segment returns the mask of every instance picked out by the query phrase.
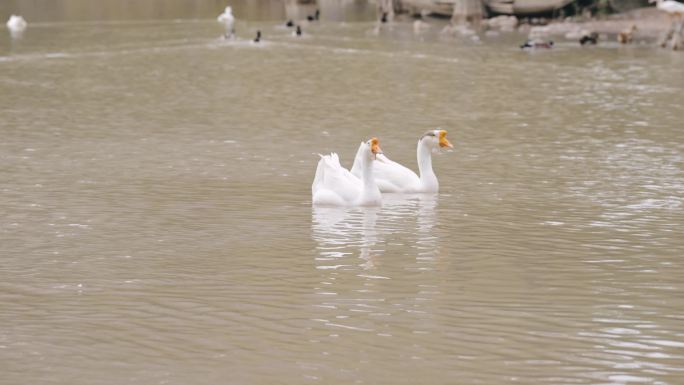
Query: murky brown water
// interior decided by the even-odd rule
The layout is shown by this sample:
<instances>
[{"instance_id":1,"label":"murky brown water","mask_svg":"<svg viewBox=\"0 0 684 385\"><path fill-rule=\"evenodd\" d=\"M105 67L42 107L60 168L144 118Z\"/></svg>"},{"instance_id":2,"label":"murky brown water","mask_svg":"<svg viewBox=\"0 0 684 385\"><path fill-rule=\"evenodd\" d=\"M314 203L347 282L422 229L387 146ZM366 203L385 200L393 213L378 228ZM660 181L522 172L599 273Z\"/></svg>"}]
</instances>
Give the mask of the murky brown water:
<instances>
[{"instance_id":1,"label":"murky brown water","mask_svg":"<svg viewBox=\"0 0 684 385\"><path fill-rule=\"evenodd\" d=\"M684 380L684 236L684 111L680 108L684 86L684 55L645 46L580 49L566 42L550 53L519 53L520 36L486 38L479 44L465 38L438 38L439 26L416 38L409 23L373 36L371 21L342 24L329 21L305 27L306 38L294 39L268 15L238 22L238 35L245 40L261 28L266 44L224 43L213 13L180 20L86 22L57 20L50 12L14 41L4 29L0 37L0 383L13 384L503 384L681 384ZM311 209L310 187L319 152L337 150L348 167L360 140L377 135L387 155L415 168L415 140L425 129L446 128L456 151L434 159L442 190L439 196L388 196L382 209Z\"/></svg>"}]
</instances>

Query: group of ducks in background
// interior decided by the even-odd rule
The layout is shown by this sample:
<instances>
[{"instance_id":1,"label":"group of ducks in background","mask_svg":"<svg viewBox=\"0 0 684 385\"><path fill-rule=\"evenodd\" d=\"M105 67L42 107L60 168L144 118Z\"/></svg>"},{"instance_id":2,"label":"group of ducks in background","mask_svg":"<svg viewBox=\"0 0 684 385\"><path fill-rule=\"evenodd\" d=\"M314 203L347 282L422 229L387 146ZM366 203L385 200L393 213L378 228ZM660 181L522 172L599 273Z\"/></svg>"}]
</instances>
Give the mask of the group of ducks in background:
<instances>
[{"instance_id":1,"label":"group of ducks in background","mask_svg":"<svg viewBox=\"0 0 684 385\"><path fill-rule=\"evenodd\" d=\"M684 3L672 0L649 0L649 3L656 3L656 8L668 15L671 24L665 38L660 45L664 47L671 41L674 49L678 49L678 44L675 35L680 34L684 25ZM536 39L530 39L520 46L521 49L551 49L554 45L553 41L545 41L538 38ZM619 32L617 35L617 41L622 44L632 43L634 34L637 30L637 26L633 24L630 28ZM597 45L600 35L596 32L586 32L579 38L579 42L582 46L587 45Z\"/></svg>"},{"instance_id":2,"label":"group of ducks in background","mask_svg":"<svg viewBox=\"0 0 684 385\"><path fill-rule=\"evenodd\" d=\"M554 42L550 40L533 39L529 39L519 47L524 50L529 49L548 49L553 48ZM633 35L637 30L637 25L632 25L629 29L619 32L617 36L617 41L622 44L627 44L633 42ZM596 45L599 40L599 34L596 32L585 32L579 39L580 45Z\"/></svg>"},{"instance_id":3,"label":"group of ducks in background","mask_svg":"<svg viewBox=\"0 0 684 385\"><path fill-rule=\"evenodd\" d=\"M672 25L665 40L662 45L664 46L668 39L674 40L673 34L680 32L684 23L684 4L673 0L648 0L652 3L656 3L656 7L667 14L671 19ZM224 25L225 29L223 36L226 40L235 38L235 18L232 12L232 6L227 6L222 14L218 16L217 20ZM22 16L12 14L6 24L11 33L12 37L20 37L26 29L28 24ZM519 47L524 50L545 49L550 49L554 47L554 41L531 37ZM637 30L636 25L632 25L629 29L619 32L617 36L617 42L624 44L633 42L633 35ZM600 35L596 32L585 32L579 39L580 45L597 45ZM301 25L297 24L292 20L288 20L285 24L286 27L295 29L292 33L293 36L302 36L302 30ZM305 18L309 22L318 21L320 17L320 10L317 9L313 15L309 15ZM380 23L384 23L388 22L388 11L381 11ZM262 38L262 32L258 30L252 42L259 43ZM672 45L676 48L675 43Z\"/></svg>"},{"instance_id":4,"label":"group of ducks in background","mask_svg":"<svg viewBox=\"0 0 684 385\"><path fill-rule=\"evenodd\" d=\"M218 16L217 21L223 24L225 28L223 39L233 39L235 36L235 18L232 12L232 6L227 6L222 14ZM550 40L544 40L537 38L536 39L530 38L519 47L524 50L533 49L550 49L554 47L554 42ZM587 45L597 45L600 35L596 32L586 32L580 37L579 42L582 46ZM619 42L624 44L629 43L633 40L633 34L637 29L635 24L628 30L622 31L618 34L617 38ZM292 33L293 36L302 36L302 27L291 19L284 24L288 28L296 28ZM317 9L313 15L308 15L305 19L309 22L318 21L320 17L320 10ZM380 23L388 23L388 12L381 12ZM254 43L260 43L262 36L262 32L257 29L256 36L253 40ZM414 31L417 25L414 22Z\"/></svg>"},{"instance_id":5,"label":"group of ducks in background","mask_svg":"<svg viewBox=\"0 0 684 385\"><path fill-rule=\"evenodd\" d=\"M225 30L223 37L225 39L233 39L235 36L235 18L232 12L232 6L227 6L222 14L218 16L217 21L224 24ZM529 39L519 47L522 49L548 49L553 48L555 42L536 39ZM597 44L599 36L595 31L582 36L579 41L581 45L590 44ZM632 38L632 33L637 29L634 25L632 30L621 32L618 38L622 43L631 42ZM302 28L291 19L284 24L288 28L295 28L292 34L294 36L302 36ZM317 9L313 15L308 15L306 19L310 22L319 20L321 11ZM253 40L254 43L260 43L262 36L262 32L257 29L256 36ZM380 20L381 23L388 23L388 12L382 12ZM414 29L417 27L414 23Z\"/></svg>"},{"instance_id":6,"label":"group of ducks in background","mask_svg":"<svg viewBox=\"0 0 684 385\"><path fill-rule=\"evenodd\" d=\"M232 6L227 6L222 14L217 17L217 21L224 25L225 29L223 36L224 39L231 39L235 38L235 18L232 12ZM294 36L302 36L302 29L300 25L296 25L293 20L288 20L285 24L286 27L295 29L292 34ZM318 10L312 15L307 15L307 21L311 22L320 20L320 10ZM261 31L257 29L256 36L253 40L254 43L258 43L261 41L262 35Z\"/></svg>"},{"instance_id":7,"label":"group of ducks in background","mask_svg":"<svg viewBox=\"0 0 684 385\"><path fill-rule=\"evenodd\" d=\"M373 138L361 143L357 151L352 168L348 170L341 166L338 155L334 153L320 156L312 185L312 204L316 206L341 206L345 207L362 206L378 206L382 204L382 193L437 193L440 185L432 168L432 154L454 147L446 138L447 130L436 129L426 132L419 140L416 148L419 174L400 164L391 160L384 155L379 145L379 139Z\"/></svg>"},{"instance_id":8,"label":"group of ducks in background","mask_svg":"<svg viewBox=\"0 0 684 385\"><path fill-rule=\"evenodd\" d=\"M529 39L519 47L522 49L548 49L553 48L554 42L550 40ZM617 36L617 41L622 44L627 44L633 42L633 35L637 30L636 25L632 25L630 29L619 32ZM580 45L596 45L599 40L599 34L596 32L587 32L580 37L579 40Z\"/></svg>"},{"instance_id":9,"label":"group of ducks in background","mask_svg":"<svg viewBox=\"0 0 684 385\"><path fill-rule=\"evenodd\" d=\"M218 16L217 21L223 24L225 28L223 36L226 39L231 39L235 37L235 18L232 12L232 6L227 6L222 14ZM11 15L6 24L6 25L13 37L20 37L26 29L28 24L22 16L16 15ZM302 36L302 29L300 25L295 25L293 21L289 20L285 25L289 28L294 26L293 36ZM320 11L316 10L315 14L307 16L307 21L317 21L320 17ZM262 35L260 30L256 32L256 36L253 41L256 43L260 42Z\"/></svg>"}]
</instances>

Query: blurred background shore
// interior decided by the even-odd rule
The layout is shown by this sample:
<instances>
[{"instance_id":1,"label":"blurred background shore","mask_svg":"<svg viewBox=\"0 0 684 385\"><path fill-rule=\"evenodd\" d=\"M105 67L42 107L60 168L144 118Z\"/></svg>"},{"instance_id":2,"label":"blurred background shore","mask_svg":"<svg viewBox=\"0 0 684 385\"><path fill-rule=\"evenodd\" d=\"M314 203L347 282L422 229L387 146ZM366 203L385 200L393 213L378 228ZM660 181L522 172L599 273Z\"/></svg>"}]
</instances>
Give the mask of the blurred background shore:
<instances>
[{"instance_id":1,"label":"blurred background shore","mask_svg":"<svg viewBox=\"0 0 684 385\"><path fill-rule=\"evenodd\" d=\"M658 10L646 0L519 0L515 1L493 0L231 0L158 0L136 1L104 0L95 2L88 0L9 0L0 3L0 18L6 20L12 14L20 14L31 23L72 22L84 21L95 22L133 20L207 19L216 17L226 5L230 5L239 19L254 21L267 21L293 19L304 19L316 9L320 9L323 20L344 22L371 21L378 19L385 9L397 21L432 20L472 26L481 31L511 32L515 30L526 32L534 26L549 26L541 31L544 36L565 35L573 40L583 33L592 32L609 35L616 35L635 26L641 38L655 38L664 33L670 26L666 15ZM603 36L614 41L615 36Z\"/></svg>"}]
</instances>

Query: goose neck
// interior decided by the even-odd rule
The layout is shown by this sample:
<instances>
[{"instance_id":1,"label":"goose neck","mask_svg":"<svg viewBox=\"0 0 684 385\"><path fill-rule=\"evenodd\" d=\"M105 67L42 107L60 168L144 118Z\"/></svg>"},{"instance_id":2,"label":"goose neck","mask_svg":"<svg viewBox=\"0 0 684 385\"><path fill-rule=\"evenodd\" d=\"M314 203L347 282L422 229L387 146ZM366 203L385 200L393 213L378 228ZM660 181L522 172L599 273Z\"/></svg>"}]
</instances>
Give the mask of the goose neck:
<instances>
[{"instance_id":1,"label":"goose neck","mask_svg":"<svg viewBox=\"0 0 684 385\"><path fill-rule=\"evenodd\" d=\"M432 152L430 147L422 141L419 141L417 149L417 158L420 175L420 179L423 190L428 191L437 191L438 187L438 183L436 175L434 173L432 166Z\"/></svg>"}]
</instances>

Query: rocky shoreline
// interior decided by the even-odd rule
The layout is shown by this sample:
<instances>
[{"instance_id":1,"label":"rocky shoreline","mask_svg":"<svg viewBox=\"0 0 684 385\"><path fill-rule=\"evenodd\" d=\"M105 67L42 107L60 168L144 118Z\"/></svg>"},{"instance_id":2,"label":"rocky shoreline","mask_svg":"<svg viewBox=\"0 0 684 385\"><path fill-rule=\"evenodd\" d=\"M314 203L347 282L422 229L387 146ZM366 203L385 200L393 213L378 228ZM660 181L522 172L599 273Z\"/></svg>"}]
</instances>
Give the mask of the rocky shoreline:
<instances>
[{"instance_id":1,"label":"rocky shoreline","mask_svg":"<svg viewBox=\"0 0 684 385\"><path fill-rule=\"evenodd\" d=\"M570 17L562 20L546 19L518 19L513 16L501 16L482 20L483 26L488 29L498 30L502 32L515 31L526 33L532 38L562 38L570 40L575 40L587 35L594 33L598 34L602 41L618 41L620 34L630 33L634 42L653 42L662 39L663 35L670 29L671 25L667 15L653 7L647 7L599 18L577 17Z\"/></svg>"}]
</instances>

